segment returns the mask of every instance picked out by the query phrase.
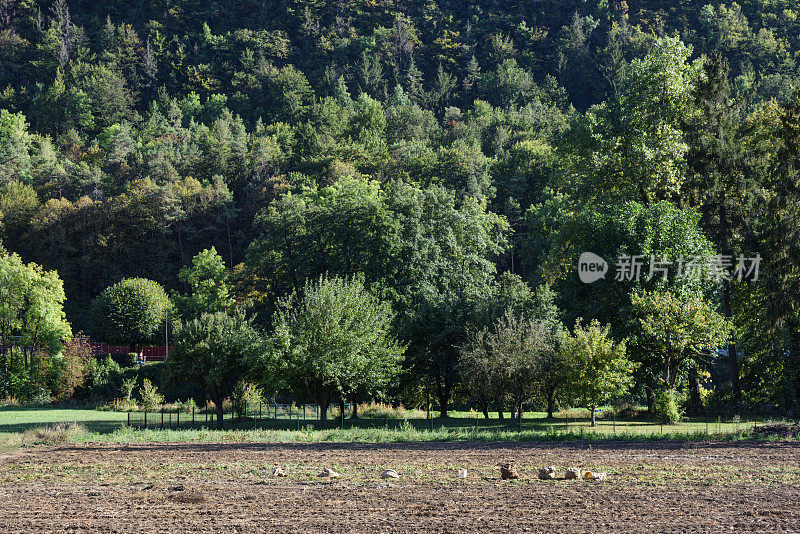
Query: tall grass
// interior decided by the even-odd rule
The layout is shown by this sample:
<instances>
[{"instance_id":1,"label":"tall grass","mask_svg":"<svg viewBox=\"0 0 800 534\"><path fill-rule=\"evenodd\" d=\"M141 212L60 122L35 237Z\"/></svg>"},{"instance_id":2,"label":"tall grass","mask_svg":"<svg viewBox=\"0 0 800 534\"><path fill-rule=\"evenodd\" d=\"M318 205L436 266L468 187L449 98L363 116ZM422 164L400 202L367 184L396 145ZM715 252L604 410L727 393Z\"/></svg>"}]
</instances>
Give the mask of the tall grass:
<instances>
[{"instance_id":1,"label":"tall grass","mask_svg":"<svg viewBox=\"0 0 800 534\"><path fill-rule=\"evenodd\" d=\"M385 419L396 420L423 419L427 416L424 411L416 409L408 409L399 404L398 408L386 403L369 402L371 403L362 403L358 405L357 412L359 417L371 419Z\"/></svg>"},{"instance_id":2,"label":"tall grass","mask_svg":"<svg viewBox=\"0 0 800 534\"><path fill-rule=\"evenodd\" d=\"M754 437L750 431L714 433L696 432L635 433L621 432L614 435L590 432L484 429L486 430L443 428L430 430L414 428L408 425L400 429L364 428L314 430L310 428L298 430L225 430L193 429L179 430L171 429L159 430L155 429L139 430L123 428L111 433L79 433L71 437L72 441L79 442L91 441L121 443L176 442L193 442L276 443L285 442L316 443L325 442L360 443L463 442L467 441L486 442L562 441L663 441L738 440Z\"/></svg>"},{"instance_id":3,"label":"tall grass","mask_svg":"<svg viewBox=\"0 0 800 534\"><path fill-rule=\"evenodd\" d=\"M85 438L88 434L86 428L79 424L73 423L60 423L55 425L38 427L21 432L15 433L0 434L0 450L8 450L26 446L45 445L60 445L77 442L85 441Z\"/></svg>"}]
</instances>

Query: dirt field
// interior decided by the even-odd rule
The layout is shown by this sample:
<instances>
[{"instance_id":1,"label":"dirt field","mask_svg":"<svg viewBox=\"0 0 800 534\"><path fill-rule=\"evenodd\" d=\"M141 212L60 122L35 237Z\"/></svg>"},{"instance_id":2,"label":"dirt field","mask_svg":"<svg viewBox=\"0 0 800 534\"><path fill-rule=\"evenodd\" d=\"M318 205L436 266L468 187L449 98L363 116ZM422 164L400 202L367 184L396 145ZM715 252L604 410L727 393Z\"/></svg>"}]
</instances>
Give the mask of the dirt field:
<instances>
[{"instance_id":1,"label":"dirt field","mask_svg":"<svg viewBox=\"0 0 800 534\"><path fill-rule=\"evenodd\" d=\"M677 443L580 443L453 443L378 445L340 444L181 444L89 445L29 448L0 457L0 530L4 532L70 531L113 532L247 532L252 531L317 532L436 531L440 532L607 531L675 532L680 531L800 531L800 442ZM570 466L608 471L608 481L540 481L535 477L539 467L551 465L562 471ZM497 463L514 462L523 477L517 481L500 481ZM382 470L391 466L401 474L400 480L385 482L378 477ZM332 480L315 477L322 467L334 468L343 476ZM272 471L279 463L287 471L287 478L271 478ZM468 478L458 479L457 470L467 468Z\"/></svg>"}]
</instances>

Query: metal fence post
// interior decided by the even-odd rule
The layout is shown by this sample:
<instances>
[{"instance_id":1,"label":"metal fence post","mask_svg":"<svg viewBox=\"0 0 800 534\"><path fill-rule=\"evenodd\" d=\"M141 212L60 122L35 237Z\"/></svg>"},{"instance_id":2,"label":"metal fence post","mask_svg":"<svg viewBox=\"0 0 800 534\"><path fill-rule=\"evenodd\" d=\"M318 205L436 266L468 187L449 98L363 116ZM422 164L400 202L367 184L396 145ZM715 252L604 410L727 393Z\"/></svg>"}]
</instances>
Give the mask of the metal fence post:
<instances>
[{"instance_id":1,"label":"metal fence post","mask_svg":"<svg viewBox=\"0 0 800 534\"><path fill-rule=\"evenodd\" d=\"M180 408L178 408L177 415L177 424L176 422L177 428L180 428Z\"/></svg>"},{"instance_id":2,"label":"metal fence post","mask_svg":"<svg viewBox=\"0 0 800 534\"><path fill-rule=\"evenodd\" d=\"M164 428L164 408L162 404L161 415L161 430L165 429Z\"/></svg>"},{"instance_id":3,"label":"metal fence post","mask_svg":"<svg viewBox=\"0 0 800 534\"><path fill-rule=\"evenodd\" d=\"M130 424L130 411L128 411L127 416L127 425L128 427L132 426Z\"/></svg>"},{"instance_id":4,"label":"metal fence post","mask_svg":"<svg viewBox=\"0 0 800 534\"><path fill-rule=\"evenodd\" d=\"M144 414L144 427L146 430L147 426L147 409L145 409Z\"/></svg>"}]
</instances>

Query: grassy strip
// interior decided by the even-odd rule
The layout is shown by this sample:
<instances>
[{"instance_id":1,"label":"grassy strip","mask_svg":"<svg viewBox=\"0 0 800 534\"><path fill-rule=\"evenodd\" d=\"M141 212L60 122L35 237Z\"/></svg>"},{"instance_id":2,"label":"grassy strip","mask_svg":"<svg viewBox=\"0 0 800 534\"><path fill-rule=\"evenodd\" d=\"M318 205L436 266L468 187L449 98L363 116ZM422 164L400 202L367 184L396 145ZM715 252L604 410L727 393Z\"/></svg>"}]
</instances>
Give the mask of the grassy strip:
<instances>
[{"instance_id":1,"label":"grassy strip","mask_svg":"<svg viewBox=\"0 0 800 534\"><path fill-rule=\"evenodd\" d=\"M122 428L112 432L91 432L80 425L72 424L33 429L23 432L0 435L0 449L13 449L27 446L95 442L109 443L204 442L249 443L388 443L463 442L516 442L537 441L541 442L582 441L621 441L636 442L659 441L697 441L712 440L732 441L755 438L751 430L707 434L703 432L625 433L611 434L587 432L545 432L533 430L504 430L444 429L424 430L406 428L398 430L388 429L366 429L362 428L319 430L166 430L133 430L129 428Z\"/></svg>"}]
</instances>

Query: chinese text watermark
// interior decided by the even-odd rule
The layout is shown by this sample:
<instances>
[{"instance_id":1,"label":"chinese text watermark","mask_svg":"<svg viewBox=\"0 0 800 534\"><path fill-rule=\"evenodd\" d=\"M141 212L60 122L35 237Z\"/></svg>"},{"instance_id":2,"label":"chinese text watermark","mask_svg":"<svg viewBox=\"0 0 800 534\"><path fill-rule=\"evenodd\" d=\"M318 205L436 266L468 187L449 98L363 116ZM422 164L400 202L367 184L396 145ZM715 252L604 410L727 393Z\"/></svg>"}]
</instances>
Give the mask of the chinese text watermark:
<instances>
[{"instance_id":1,"label":"chinese text watermark","mask_svg":"<svg viewBox=\"0 0 800 534\"><path fill-rule=\"evenodd\" d=\"M614 265L614 280L620 282L637 282L641 280L649 281L655 278L667 279L671 272L677 279L692 279L719 282L725 280L749 281L754 282L758 280L761 258L760 254L751 257L720 254L706 256L698 255L680 256L674 259L669 259L664 255L623 255L618 256ZM606 260L593 252L583 252L579 258L578 265L578 276L583 283L592 283L606 276L612 270Z\"/></svg>"}]
</instances>

